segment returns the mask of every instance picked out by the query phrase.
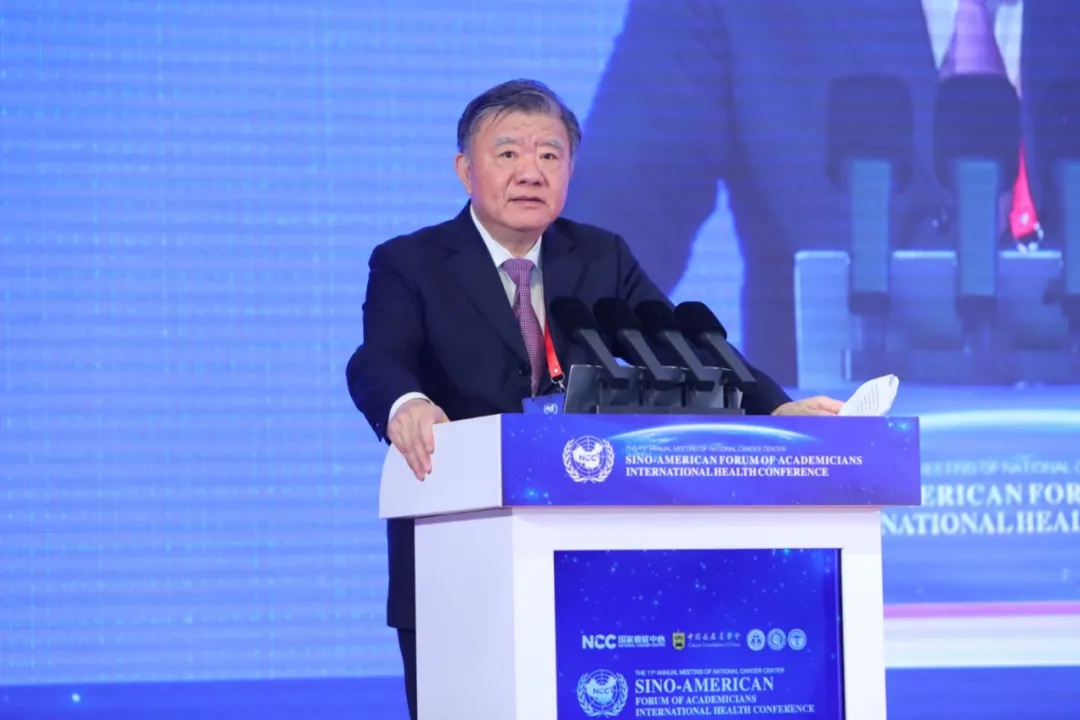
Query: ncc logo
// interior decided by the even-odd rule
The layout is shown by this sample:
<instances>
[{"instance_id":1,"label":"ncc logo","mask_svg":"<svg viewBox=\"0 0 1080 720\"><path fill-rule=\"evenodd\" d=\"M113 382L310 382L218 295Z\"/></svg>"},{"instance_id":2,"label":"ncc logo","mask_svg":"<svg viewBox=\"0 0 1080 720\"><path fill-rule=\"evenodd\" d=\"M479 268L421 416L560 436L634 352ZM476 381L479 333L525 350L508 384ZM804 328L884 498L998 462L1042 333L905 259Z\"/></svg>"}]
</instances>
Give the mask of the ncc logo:
<instances>
[{"instance_id":1,"label":"ncc logo","mask_svg":"<svg viewBox=\"0 0 1080 720\"><path fill-rule=\"evenodd\" d=\"M596 650L611 649L617 649L617 636L613 634L582 634L582 649Z\"/></svg>"}]
</instances>

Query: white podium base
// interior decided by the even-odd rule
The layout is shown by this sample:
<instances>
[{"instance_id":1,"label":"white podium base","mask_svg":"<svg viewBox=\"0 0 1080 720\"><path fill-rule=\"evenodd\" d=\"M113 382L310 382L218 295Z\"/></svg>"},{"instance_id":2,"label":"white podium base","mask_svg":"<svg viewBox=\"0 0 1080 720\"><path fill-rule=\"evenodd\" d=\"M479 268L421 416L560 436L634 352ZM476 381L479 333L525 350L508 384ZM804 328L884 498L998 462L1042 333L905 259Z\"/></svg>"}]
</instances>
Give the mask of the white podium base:
<instances>
[{"instance_id":1,"label":"white podium base","mask_svg":"<svg viewBox=\"0 0 1080 720\"><path fill-rule=\"evenodd\" d=\"M419 717L423 720L556 720L555 575L553 553L560 550L840 548L845 717L861 720L886 719L885 668L880 516L877 509L800 508L561 509L545 508L489 511L420 520L416 528L417 621ZM633 707L628 705L621 716L634 717Z\"/></svg>"}]
</instances>

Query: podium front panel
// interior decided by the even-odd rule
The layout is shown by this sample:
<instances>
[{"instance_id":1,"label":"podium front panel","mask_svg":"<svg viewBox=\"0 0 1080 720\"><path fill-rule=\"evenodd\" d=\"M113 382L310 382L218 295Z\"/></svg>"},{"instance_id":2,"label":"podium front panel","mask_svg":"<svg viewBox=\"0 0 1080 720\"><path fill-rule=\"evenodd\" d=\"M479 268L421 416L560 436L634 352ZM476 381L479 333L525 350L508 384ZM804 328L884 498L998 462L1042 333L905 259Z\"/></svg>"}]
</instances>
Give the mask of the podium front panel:
<instances>
[{"instance_id":1,"label":"podium front panel","mask_svg":"<svg viewBox=\"0 0 1080 720\"><path fill-rule=\"evenodd\" d=\"M741 417L543 415L506 414L436 425L432 473L419 483L396 448L388 451L380 487L380 516L386 518L444 515L505 507L699 507L710 506L879 507L920 505L919 420L911 418Z\"/></svg>"},{"instance_id":2,"label":"podium front panel","mask_svg":"<svg viewBox=\"0 0 1080 720\"><path fill-rule=\"evenodd\" d=\"M735 419L677 416L502 415L501 433L503 505L522 507L582 506L870 506L919 505L921 491L918 420L910 418L742 417Z\"/></svg>"},{"instance_id":3,"label":"podium front panel","mask_svg":"<svg viewBox=\"0 0 1080 720\"><path fill-rule=\"evenodd\" d=\"M471 717L540 720L575 718L685 717L767 713L820 718L885 719L885 688L880 519L876 508L566 508L501 510L419 521L417 528L417 574L421 715L429 720ZM801 601L798 588L778 587L803 582L815 587ZM559 565L587 561L593 566L575 572ZM783 557L791 557L792 573L784 572Z\"/></svg>"}]
</instances>

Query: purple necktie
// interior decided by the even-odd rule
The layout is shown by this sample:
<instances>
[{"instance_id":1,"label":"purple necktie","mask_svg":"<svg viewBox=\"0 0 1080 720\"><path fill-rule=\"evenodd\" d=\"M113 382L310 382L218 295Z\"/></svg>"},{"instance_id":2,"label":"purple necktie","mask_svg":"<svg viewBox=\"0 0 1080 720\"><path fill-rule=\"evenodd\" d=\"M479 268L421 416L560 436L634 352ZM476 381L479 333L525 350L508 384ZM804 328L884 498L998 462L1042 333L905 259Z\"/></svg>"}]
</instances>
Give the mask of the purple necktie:
<instances>
[{"instance_id":1,"label":"purple necktie","mask_svg":"<svg viewBox=\"0 0 1080 720\"><path fill-rule=\"evenodd\" d=\"M995 36L993 15L985 0L958 0L954 32L943 61L941 72L943 77L968 74L991 74L1006 75L1006 68Z\"/></svg>"},{"instance_id":2,"label":"purple necktie","mask_svg":"<svg viewBox=\"0 0 1080 720\"><path fill-rule=\"evenodd\" d=\"M531 388L534 395L538 392L541 375L544 365L544 333L531 302L531 292L530 281L534 263L527 259L515 258L504 261L501 266L516 286L516 290L513 303L513 311L518 320L531 366Z\"/></svg>"}]
</instances>

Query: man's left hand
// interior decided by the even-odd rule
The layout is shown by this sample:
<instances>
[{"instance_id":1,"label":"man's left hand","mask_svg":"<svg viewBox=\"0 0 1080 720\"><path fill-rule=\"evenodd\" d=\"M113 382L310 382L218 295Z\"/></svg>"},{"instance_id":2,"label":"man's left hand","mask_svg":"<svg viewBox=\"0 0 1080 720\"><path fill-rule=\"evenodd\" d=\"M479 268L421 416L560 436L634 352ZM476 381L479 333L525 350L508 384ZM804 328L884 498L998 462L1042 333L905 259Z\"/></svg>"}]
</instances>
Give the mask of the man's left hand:
<instances>
[{"instance_id":1,"label":"man's left hand","mask_svg":"<svg viewBox=\"0 0 1080 720\"><path fill-rule=\"evenodd\" d=\"M816 396L810 398L786 403L773 411L772 415L783 416L837 416L844 403L838 400L824 396Z\"/></svg>"}]
</instances>

